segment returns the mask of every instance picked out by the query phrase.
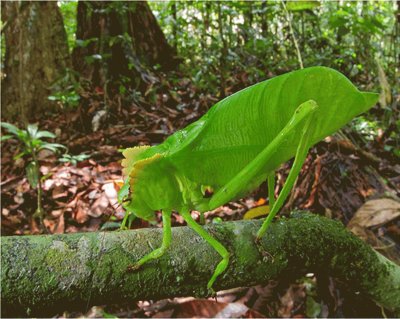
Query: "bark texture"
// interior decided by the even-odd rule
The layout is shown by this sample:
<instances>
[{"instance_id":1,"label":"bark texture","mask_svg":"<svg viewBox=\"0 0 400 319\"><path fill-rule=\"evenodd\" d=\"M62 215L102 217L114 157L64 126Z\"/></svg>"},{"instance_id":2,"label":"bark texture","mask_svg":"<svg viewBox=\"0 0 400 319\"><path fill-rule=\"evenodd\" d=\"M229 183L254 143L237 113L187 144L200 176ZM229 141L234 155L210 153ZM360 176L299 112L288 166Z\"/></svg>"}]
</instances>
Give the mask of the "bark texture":
<instances>
[{"instance_id":1,"label":"bark texture","mask_svg":"<svg viewBox=\"0 0 400 319\"><path fill-rule=\"evenodd\" d=\"M5 24L4 30L6 51L5 56L5 64L2 94L3 107L2 114L7 121L17 120L22 123L35 120L36 116L48 110L52 105L47 98L50 94L50 87L63 73L69 65L69 56L67 38L63 23L62 17L56 2L48 1L41 2L37 1L3 1L2 6L2 20Z\"/></svg>"},{"instance_id":2,"label":"bark texture","mask_svg":"<svg viewBox=\"0 0 400 319\"><path fill-rule=\"evenodd\" d=\"M135 77L138 83L147 80L144 66L153 66L158 64L165 70L172 70L177 66L176 52L168 43L151 10L146 1L133 2L99 1L79 1L77 12L77 29L76 36L78 45L73 52L73 63L76 70L95 85L102 87L108 81L116 80L122 77L130 78Z\"/></svg>"},{"instance_id":3,"label":"bark texture","mask_svg":"<svg viewBox=\"0 0 400 319\"><path fill-rule=\"evenodd\" d=\"M172 228L173 244L164 256L145 265L142 269L132 273L126 271L128 266L161 244L162 229L143 229L132 231L103 232L42 236L2 237L1 281L2 291L2 316L33 315L53 315L64 310L99 304L108 304L131 300L156 299L175 296L207 296L206 284L221 257L203 240L187 227ZM206 226L209 232L223 243L231 253L231 260L227 271L217 280L215 288L222 289L266 283L270 279L290 273L301 274L307 271L330 274L347 283L350 289L361 292L395 314L400 314L400 268L373 250L345 229L340 223L307 213L294 213L291 218L273 223L261 243L261 250L269 253L263 255L254 243L255 233L261 225L260 221L249 221L227 222Z\"/></svg>"}]
</instances>

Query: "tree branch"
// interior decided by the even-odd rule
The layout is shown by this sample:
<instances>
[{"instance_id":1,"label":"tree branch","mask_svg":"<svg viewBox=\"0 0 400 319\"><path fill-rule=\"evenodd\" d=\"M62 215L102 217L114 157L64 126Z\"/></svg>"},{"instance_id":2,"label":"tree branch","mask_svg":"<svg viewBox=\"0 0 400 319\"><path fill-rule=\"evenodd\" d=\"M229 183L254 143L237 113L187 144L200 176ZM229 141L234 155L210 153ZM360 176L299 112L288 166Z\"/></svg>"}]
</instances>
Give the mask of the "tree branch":
<instances>
[{"instance_id":1,"label":"tree branch","mask_svg":"<svg viewBox=\"0 0 400 319\"><path fill-rule=\"evenodd\" d=\"M132 231L101 232L43 236L2 237L1 281L2 291L2 316L31 315L51 315L66 309L86 308L90 305L118 303L128 300L138 300L157 299L174 296L207 296L206 284L221 257L208 244L187 227L175 227L172 233L172 246L164 256L143 266L141 270L131 273L126 271L127 267L161 244L162 229L143 229ZM260 221L225 222L206 226L209 232L224 244L231 253L231 260L227 272L218 279L214 288L222 289L266 283L270 279L290 273L299 275L306 272L327 273L346 282L351 289L361 292L395 314L400 314L400 267L383 257L350 233L339 223L319 216L306 213L294 213L292 217L273 223L260 243L267 253L262 256L254 243L255 234L261 225Z\"/></svg>"}]
</instances>

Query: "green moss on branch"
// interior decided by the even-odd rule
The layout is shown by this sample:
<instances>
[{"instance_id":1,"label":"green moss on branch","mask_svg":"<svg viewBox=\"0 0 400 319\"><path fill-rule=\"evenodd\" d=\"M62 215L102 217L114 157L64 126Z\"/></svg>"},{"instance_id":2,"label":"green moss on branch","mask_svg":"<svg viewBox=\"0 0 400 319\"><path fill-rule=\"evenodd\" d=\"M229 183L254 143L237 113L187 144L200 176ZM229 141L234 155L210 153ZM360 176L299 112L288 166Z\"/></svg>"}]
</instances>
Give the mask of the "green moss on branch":
<instances>
[{"instance_id":1,"label":"green moss on branch","mask_svg":"<svg viewBox=\"0 0 400 319\"><path fill-rule=\"evenodd\" d=\"M203 240L187 227L172 228L173 242L168 252L159 259L148 263L139 271L132 273L126 271L127 267L161 244L162 229L143 229L131 231L104 232L43 236L2 237L1 283L2 289L2 316L31 315L51 315L66 309L85 308L89 305L114 303L130 300L156 299L174 296L203 296L207 295L206 284L221 257ZM295 213L291 219L282 219L272 224L261 243L262 247L268 254L261 254L254 243L255 234L261 225L261 221L249 221L229 222L207 226L208 230L228 248L232 254L228 271L218 279L215 288L222 289L265 283L269 280L287 272L298 274L308 271L328 273L348 283L350 288L363 293L394 313L400 313L400 267L375 252L360 240L349 233L340 223L307 213Z\"/></svg>"}]
</instances>

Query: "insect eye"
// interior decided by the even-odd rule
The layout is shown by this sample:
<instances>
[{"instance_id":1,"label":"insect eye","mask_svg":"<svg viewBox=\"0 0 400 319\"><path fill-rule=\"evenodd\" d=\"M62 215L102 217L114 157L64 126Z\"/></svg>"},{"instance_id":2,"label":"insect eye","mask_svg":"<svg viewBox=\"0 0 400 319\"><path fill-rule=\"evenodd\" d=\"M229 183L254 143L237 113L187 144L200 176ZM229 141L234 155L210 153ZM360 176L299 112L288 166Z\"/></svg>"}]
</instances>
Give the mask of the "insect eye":
<instances>
[{"instance_id":1,"label":"insect eye","mask_svg":"<svg viewBox=\"0 0 400 319\"><path fill-rule=\"evenodd\" d=\"M201 189L203 196L203 198L209 198L213 195L214 191L212 187L210 186L203 186L202 184Z\"/></svg>"}]
</instances>

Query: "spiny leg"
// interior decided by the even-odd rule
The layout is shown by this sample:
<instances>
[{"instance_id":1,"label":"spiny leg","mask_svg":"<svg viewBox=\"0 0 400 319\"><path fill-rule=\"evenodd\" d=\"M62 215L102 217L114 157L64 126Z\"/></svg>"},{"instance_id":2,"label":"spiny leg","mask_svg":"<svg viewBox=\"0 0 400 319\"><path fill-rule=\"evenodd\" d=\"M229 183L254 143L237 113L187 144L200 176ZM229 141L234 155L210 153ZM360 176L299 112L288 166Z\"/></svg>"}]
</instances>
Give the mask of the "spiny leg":
<instances>
[{"instance_id":1,"label":"spiny leg","mask_svg":"<svg viewBox=\"0 0 400 319\"><path fill-rule=\"evenodd\" d=\"M283 205L286 199L293 187L297 177L305 160L309 147L309 139L310 135L307 131L311 121L311 116L307 121L302 133L301 139L296 151L295 159L286 181L276 201L273 205L267 217L260 228L257 233L256 241L260 240L267 230L273 219L277 213Z\"/></svg>"},{"instance_id":2,"label":"spiny leg","mask_svg":"<svg viewBox=\"0 0 400 319\"><path fill-rule=\"evenodd\" d=\"M268 188L269 209L268 215L271 211L275 203L275 171L272 171L268 176L267 180ZM274 258L268 251L267 251L261 246L259 241L256 237L256 243L258 247L259 252L264 256L268 256L273 262Z\"/></svg>"},{"instance_id":3,"label":"spiny leg","mask_svg":"<svg viewBox=\"0 0 400 319\"><path fill-rule=\"evenodd\" d=\"M199 221L200 225L205 225L205 219L204 212L200 212L200 216Z\"/></svg>"},{"instance_id":4,"label":"spiny leg","mask_svg":"<svg viewBox=\"0 0 400 319\"><path fill-rule=\"evenodd\" d=\"M239 172L226 184L217 191L211 198L208 205L208 210L212 210L224 204L234 198L243 191L243 188L261 175L265 173L268 162L273 159L275 153L278 152L282 144L286 142L287 138L298 132L298 129L303 128L304 120L309 120L314 112L319 107L314 100L308 100L298 107L289 121L281 131L258 155Z\"/></svg>"},{"instance_id":5,"label":"spiny leg","mask_svg":"<svg viewBox=\"0 0 400 319\"><path fill-rule=\"evenodd\" d=\"M141 258L140 260L133 265L132 266L128 266L128 271L133 271L139 269L142 265L151 260L156 259L162 256L166 251L170 245L171 243L171 211L162 211L163 227L163 236L162 243L161 247L154 250L150 253Z\"/></svg>"},{"instance_id":6,"label":"spiny leg","mask_svg":"<svg viewBox=\"0 0 400 319\"><path fill-rule=\"evenodd\" d=\"M218 276L223 273L226 269L229 263L229 253L225 247L208 233L198 224L192 218L189 210L185 209L180 213L188 225L190 227L203 238L221 255L223 259L217 266L212 276L207 285L207 288L214 294L212 287Z\"/></svg>"}]
</instances>

